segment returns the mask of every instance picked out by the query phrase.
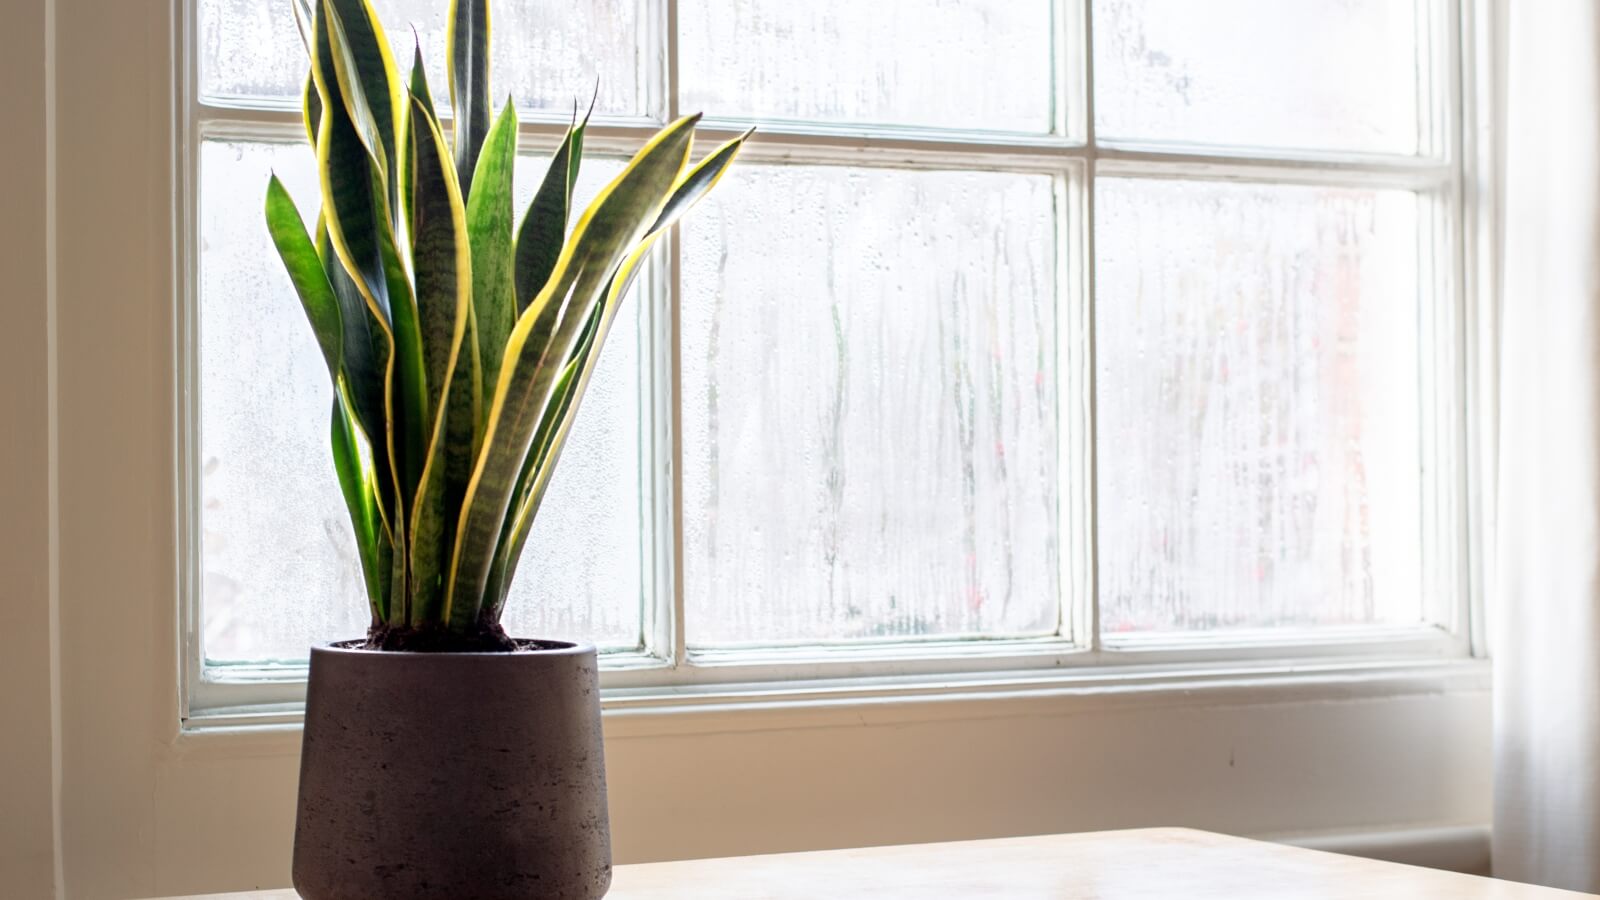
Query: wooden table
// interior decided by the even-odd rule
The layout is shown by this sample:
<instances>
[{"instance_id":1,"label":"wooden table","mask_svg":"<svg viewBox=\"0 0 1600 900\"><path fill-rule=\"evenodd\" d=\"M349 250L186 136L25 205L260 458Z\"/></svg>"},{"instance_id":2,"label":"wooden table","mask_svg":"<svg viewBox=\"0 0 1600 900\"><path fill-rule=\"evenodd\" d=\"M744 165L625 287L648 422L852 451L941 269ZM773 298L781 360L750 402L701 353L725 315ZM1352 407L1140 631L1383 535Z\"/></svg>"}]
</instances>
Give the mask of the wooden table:
<instances>
[{"instance_id":1,"label":"wooden table","mask_svg":"<svg viewBox=\"0 0 1600 900\"><path fill-rule=\"evenodd\" d=\"M1350 857L1185 829L1162 828L618 866L608 900L979 900L992 897L1010 900L1328 900L1387 898L1398 900L1552 900L1595 896ZM185 900L296 900L292 890L203 896Z\"/></svg>"}]
</instances>

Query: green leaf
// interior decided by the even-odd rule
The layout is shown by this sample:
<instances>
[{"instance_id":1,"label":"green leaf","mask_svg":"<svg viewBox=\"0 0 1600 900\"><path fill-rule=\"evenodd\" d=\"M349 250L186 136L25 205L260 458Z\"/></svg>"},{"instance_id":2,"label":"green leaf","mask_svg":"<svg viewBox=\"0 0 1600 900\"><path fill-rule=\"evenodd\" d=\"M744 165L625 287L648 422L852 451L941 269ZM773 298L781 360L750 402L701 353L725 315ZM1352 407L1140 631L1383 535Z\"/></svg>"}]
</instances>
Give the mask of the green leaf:
<instances>
[{"instance_id":1,"label":"green leaf","mask_svg":"<svg viewBox=\"0 0 1600 900\"><path fill-rule=\"evenodd\" d=\"M465 628L481 621L488 579L516 479L528 453L538 425L550 403L553 387L618 266L656 220L686 162L698 116L675 121L654 138L601 193L581 217L547 285L518 320L507 345L506 362L498 378L488 414L484 442L463 505L446 603L446 620L453 628Z\"/></svg>"},{"instance_id":2,"label":"green leaf","mask_svg":"<svg viewBox=\"0 0 1600 900\"><path fill-rule=\"evenodd\" d=\"M316 50L312 70L323 108L317 146L323 205L323 228L319 229L319 252L340 304L345 336L344 363L354 404L364 431L380 438L382 448L374 447L374 468L380 475L381 514L389 518L397 507L396 499L404 494L395 433L395 337L390 320L390 244L385 199L376 167L357 134L346 107L337 99L326 3L316 21ZM392 534L397 522L385 521Z\"/></svg>"},{"instance_id":3,"label":"green leaf","mask_svg":"<svg viewBox=\"0 0 1600 900\"><path fill-rule=\"evenodd\" d=\"M318 167L322 187L324 216L334 249L386 327L390 319L388 288L378 233L387 213L381 173L345 103L339 97L340 86L332 59L335 55L330 36L333 23L326 0L317 19L317 52L314 56L312 72L323 108L317 139Z\"/></svg>"},{"instance_id":4,"label":"green leaf","mask_svg":"<svg viewBox=\"0 0 1600 900\"><path fill-rule=\"evenodd\" d=\"M398 139L404 112L401 84L388 42L378 19L368 0L323 0L323 8L328 20L329 46L342 102L373 159L386 186L393 184L399 170Z\"/></svg>"},{"instance_id":5,"label":"green leaf","mask_svg":"<svg viewBox=\"0 0 1600 900\"><path fill-rule=\"evenodd\" d=\"M317 134L321 117L321 101L312 75L308 72L302 92L302 118L309 142L314 148L317 142Z\"/></svg>"},{"instance_id":6,"label":"green leaf","mask_svg":"<svg viewBox=\"0 0 1600 900\"><path fill-rule=\"evenodd\" d=\"M413 606L413 623L442 621L447 586L445 582L457 537L458 513L469 484L474 463L479 415L479 386L475 344L469 319L447 391L445 430L437 436L429 469L418 502L412 551L416 601Z\"/></svg>"},{"instance_id":7,"label":"green leaf","mask_svg":"<svg viewBox=\"0 0 1600 900\"><path fill-rule=\"evenodd\" d=\"M393 551L379 524L376 475L371 463L370 444L358 425L344 382L338 381L335 386L330 429L332 454L336 473L353 527L366 590L374 622L382 621L386 615Z\"/></svg>"},{"instance_id":8,"label":"green leaf","mask_svg":"<svg viewBox=\"0 0 1600 900\"><path fill-rule=\"evenodd\" d=\"M470 300L473 283L473 267L465 209L439 125L420 99L414 96L410 127L411 155L416 167L411 199L411 249L430 408L438 407L450 371L458 331L464 327L465 306Z\"/></svg>"},{"instance_id":9,"label":"green leaf","mask_svg":"<svg viewBox=\"0 0 1600 900\"><path fill-rule=\"evenodd\" d=\"M395 379L390 426L400 483L402 510L410 510L422 476L432 422L419 310L409 277L402 264L394 236L386 221L381 221L378 237L385 278L390 296L394 345L394 368L391 376Z\"/></svg>"},{"instance_id":10,"label":"green leaf","mask_svg":"<svg viewBox=\"0 0 1600 900\"><path fill-rule=\"evenodd\" d=\"M446 40L449 59L449 87L453 113L453 143L458 177L464 193L469 195L480 151L490 128L489 81L489 47L491 27L488 0L452 0L449 11Z\"/></svg>"},{"instance_id":11,"label":"green leaf","mask_svg":"<svg viewBox=\"0 0 1600 900\"><path fill-rule=\"evenodd\" d=\"M470 237L473 281L472 293L484 387L491 391L498 375L506 342L518 315L515 295L512 196L517 134L517 118L513 105L508 101L490 131L478 160L467 201L466 218Z\"/></svg>"},{"instance_id":12,"label":"green leaf","mask_svg":"<svg viewBox=\"0 0 1600 900\"><path fill-rule=\"evenodd\" d=\"M409 605L410 595L407 589L407 555L403 550L407 546L405 527L401 511L397 509L391 515L391 520L394 524L393 545L398 550L391 555L390 576L384 612L384 620L392 627L401 627L411 619Z\"/></svg>"},{"instance_id":13,"label":"green leaf","mask_svg":"<svg viewBox=\"0 0 1600 900\"><path fill-rule=\"evenodd\" d=\"M571 412L582 393L585 365L605 321L605 305L597 305L579 339L577 349L553 387L550 403L541 419L513 491L513 500L499 536L486 585L484 618L496 622L503 611L507 594L533 521L533 513L543 492L541 474L553 470L553 454L558 455L571 419Z\"/></svg>"},{"instance_id":14,"label":"green leaf","mask_svg":"<svg viewBox=\"0 0 1600 900\"><path fill-rule=\"evenodd\" d=\"M557 150L518 230L515 253L515 292L518 313L525 309L549 278L562 249L571 208L571 197L581 161L583 138L589 119L587 112L582 121L575 122L569 129Z\"/></svg>"},{"instance_id":15,"label":"green leaf","mask_svg":"<svg viewBox=\"0 0 1600 900\"><path fill-rule=\"evenodd\" d=\"M648 235L621 266L607 290L605 300L591 316L570 362L556 385L516 484L511 510L502 529L485 594L492 605L488 618L498 618L528 535L551 478L594 368L617 309L628 293L655 240L707 194L727 172L754 128L714 149L680 178Z\"/></svg>"},{"instance_id":16,"label":"green leaf","mask_svg":"<svg viewBox=\"0 0 1600 900\"><path fill-rule=\"evenodd\" d=\"M269 232L300 299L324 357L332 383L339 384L344 341L339 304L317 251L294 203L275 173L269 179L266 203L266 215Z\"/></svg>"},{"instance_id":17,"label":"green leaf","mask_svg":"<svg viewBox=\"0 0 1600 900\"><path fill-rule=\"evenodd\" d=\"M339 100L338 90L346 97L365 95L351 74L355 52L339 37L340 21L333 4L353 5L363 12L370 12L364 0L324 0L317 26L317 51L313 71L324 106L318 149L328 232L334 249L355 280L384 331L390 348L385 409L387 461L395 483L394 501L386 504L398 542L404 512L408 509L421 476L427 441L427 394L415 300L395 240L383 170L362 138L350 104ZM385 73L392 71L385 45L381 45Z\"/></svg>"},{"instance_id":18,"label":"green leaf","mask_svg":"<svg viewBox=\"0 0 1600 900\"><path fill-rule=\"evenodd\" d=\"M393 553L377 512L379 496L371 451L358 419L345 370L346 341L341 300L324 262L332 251L319 252L281 181L273 174L268 183L266 211L269 232L290 276L318 341L335 390L330 427L330 447L337 476L354 531L369 605L375 622L383 616L390 577L388 556ZM374 420L381 418L382 383L374 377L376 366L370 365L371 344L365 339L368 310L343 269L334 261L335 276L345 287L355 325L349 354L354 375L369 383L367 391L378 400L371 414ZM307 127L320 120L320 104L313 105L311 98L316 98L313 81L308 76L306 112ZM326 230L319 218L319 243L326 245Z\"/></svg>"},{"instance_id":19,"label":"green leaf","mask_svg":"<svg viewBox=\"0 0 1600 900\"><path fill-rule=\"evenodd\" d=\"M512 503L497 544L486 589L487 618L497 620L502 610L527 538L575 418L575 411L584 395L616 313L661 230L652 231L630 255L612 279L603 302L595 306L568 363L553 390L516 483Z\"/></svg>"},{"instance_id":20,"label":"green leaf","mask_svg":"<svg viewBox=\"0 0 1600 900\"><path fill-rule=\"evenodd\" d=\"M356 419L366 433L384 435L387 429L386 384L390 346L385 330L377 323L359 288L339 261L331 245L324 218L319 217L316 234L317 253L332 287L339 310L342 332L341 371ZM374 450L376 468L388 477L387 455ZM386 492L393 482L386 480L382 483Z\"/></svg>"},{"instance_id":21,"label":"green leaf","mask_svg":"<svg viewBox=\"0 0 1600 900\"><path fill-rule=\"evenodd\" d=\"M401 215L408 224L413 220L411 205L414 192L415 144L414 127L408 124L407 151L401 154L399 191L401 203ZM426 116L437 125L437 116L434 110L426 79L425 65L421 53L419 40L414 45L414 51L408 91L408 102L420 101ZM413 118L418 114L414 112L408 118Z\"/></svg>"},{"instance_id":22,"label":"green leaf","mask_svg":"<svg viewBox=\"0 0 1600 900\"><path fill-rule=\"evenodd\" d=\"M411 156L416 166L411 230L424 355L427 361L431 408L435 410L425 466L421 476L411 521L411 623L438 620L444 599L443 574L448 565L454 519L446 511L455 508L465 491L478 412L472 361L461 352L470 328L472 270L465 209L456 182L455 171L440 129L420 97L413 96L410 123Z\"/></svg>"},{"instance_id":23,"label":"green leaf","mask_svg":"<svg viewBox=\"0 0 1600 900\"><path fill-rule=\"evenodd\" d=\"M425 66L418 41L414 47L414 57L410 80L409 89L412 100L420 101L428 116L436 123L438 119L431 93L427 80Z\"/></svg>"},{"instance_id":24,"label":"green leaf","mask_svg":"<svg viewBox=\"0 0 1600 900\"><path fill-rule=\"evenodd\" d=\"M715 187L728 170L756 128L752 127L739 136L728 141L714 149L684 175L675 187L672 195L651 229L652 233L660 232L674 224Z\"/></svg>"}]
</instances>

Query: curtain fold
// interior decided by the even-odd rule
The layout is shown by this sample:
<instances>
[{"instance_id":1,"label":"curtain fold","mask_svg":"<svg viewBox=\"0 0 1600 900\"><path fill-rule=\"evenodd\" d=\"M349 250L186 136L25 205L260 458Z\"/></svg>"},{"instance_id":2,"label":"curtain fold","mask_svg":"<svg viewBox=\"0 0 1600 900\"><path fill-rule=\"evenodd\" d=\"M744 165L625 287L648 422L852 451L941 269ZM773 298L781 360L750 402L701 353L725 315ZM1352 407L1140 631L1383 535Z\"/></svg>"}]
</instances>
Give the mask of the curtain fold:
<instances>
[{"instance_id":1,"label":"curtain fold","mask_svg":"<svg viewBox=\"0 0 1600 900\"><path fill-rule=\"evenodd\" d=\"M1600 13L1594 0L1512 0L1507 15L1504 260L1501 309L1498 555L1491 628L1495 673L1494 873L1499 877L1600 893Z\"/></svg>"}]
</instances>

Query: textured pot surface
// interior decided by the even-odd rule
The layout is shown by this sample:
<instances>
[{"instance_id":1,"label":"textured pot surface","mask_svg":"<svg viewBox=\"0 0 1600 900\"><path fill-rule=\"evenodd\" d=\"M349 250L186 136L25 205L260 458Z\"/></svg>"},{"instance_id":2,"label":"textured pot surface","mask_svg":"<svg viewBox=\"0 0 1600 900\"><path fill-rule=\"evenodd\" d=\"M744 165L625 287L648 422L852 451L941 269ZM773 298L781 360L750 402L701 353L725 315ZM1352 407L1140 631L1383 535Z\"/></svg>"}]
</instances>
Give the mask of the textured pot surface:
<instances>
[{"instance_id":1,"label":"textured pot surface","mask_svg":"<svg viewBox=\"0 0 1600 900\"><path fill-rule=\"evenodd\" d=\"M595 648L543 641L540 651L508 653L394 653L327 646L312 648L293 860L293 884L306 900L529 900L533 898L602 898L610 883L611 865Z\"/></svg>"}]
</instances>

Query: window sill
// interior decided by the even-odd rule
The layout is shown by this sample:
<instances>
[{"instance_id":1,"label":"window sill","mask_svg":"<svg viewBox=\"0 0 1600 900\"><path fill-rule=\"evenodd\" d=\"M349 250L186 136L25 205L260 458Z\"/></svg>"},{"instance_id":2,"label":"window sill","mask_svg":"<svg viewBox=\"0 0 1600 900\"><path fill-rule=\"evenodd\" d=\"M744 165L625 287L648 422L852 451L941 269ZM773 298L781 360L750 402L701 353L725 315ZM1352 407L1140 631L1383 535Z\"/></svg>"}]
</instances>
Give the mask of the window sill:
<instances>
[{"instance_id":1,"label":"window sill","mask_svg":"<svg viewBox=\"0 0 1600 900\"><path fill-rule=\"evenodd\" d=\"M1368 699L1393 696L1489 690L1491 669L1487 659L1287 660L1248 663L1127 666L929 676L878 677L773 683L703 685L612 689L602 699L609 734L620 736L762 730L849 725L892 725L910 722L1069 714L1108 709L1243 705Z\"/></svg>"},{"instance_id":2,"label":"window sill","mask_svg":"<svg viewBox=\"0 0 1600 900\"><path fill-rule=\"evenodd\" d=\"M1251 705L1364 700L1399 696L1488 691L1492 665L1484 658L1365 657L1359 659L1303 658L1205 663L1173 663L773 681L608 687L601 694L608 738L825 727L891 725L928 721L1065 715L1105 709ZM180 740L231 733L299 732L303 707L298 701L206 709L184 718Z\"/></svg>"}]
</instances>

